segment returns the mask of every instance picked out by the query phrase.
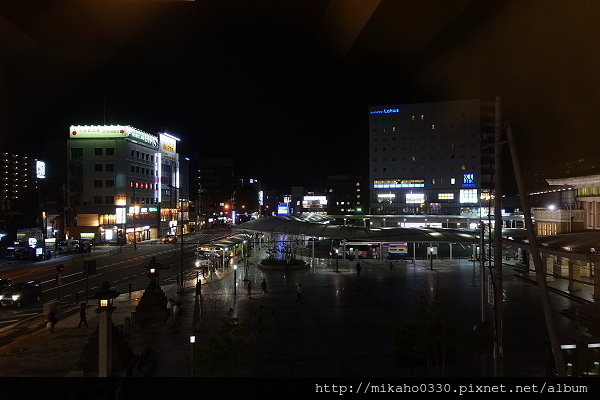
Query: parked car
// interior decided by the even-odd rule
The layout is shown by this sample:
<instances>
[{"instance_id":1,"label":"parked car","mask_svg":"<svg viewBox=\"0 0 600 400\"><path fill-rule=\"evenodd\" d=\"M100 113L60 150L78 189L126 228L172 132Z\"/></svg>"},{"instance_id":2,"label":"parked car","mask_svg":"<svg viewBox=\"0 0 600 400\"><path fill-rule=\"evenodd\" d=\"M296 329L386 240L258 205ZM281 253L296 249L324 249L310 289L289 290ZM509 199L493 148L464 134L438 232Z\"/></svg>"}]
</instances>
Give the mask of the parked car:
<instances>
[{"instance_id":1,"label":"parked car","mask_svg":"<svg viewBox=\"0 0 600 400\"><path fill-rule=\"evenodd\" d=\"M57 252L60 253L69 253L77 251L79 247L79 241L77 240L63 240L58 242L57 247Z\"/></svg>"},{"instance_id":2,"label":"parked car","mask_svg":"<svg viewBox=\"0 0 600 400\"><path fill-rule=\"evenodd\" d=\"M32 281L22 282L13 284L6 288L2 294L0 294L0 305L3 307L15 307L19 308L24 304L34 302L40 302L42 295L41 282L33 280Z\"/></svg>"},{"instance_id":3,"label":"parked car","mask_svg":"<svg viewBox=\"0 0 600 400\"><path fill-rule=\"evenodd\" d=\"M11 260L22 260L27 258L30 256L29 253L28 249L24 247L16 247L10 246L12 247L7 247L5 251L5 258Z\"/></svg>"},{"instance_id":4,"label":"parked car","mask_svg":"<svg viewBox=\"0 0 600 400\"><path fill-rule=\"evenodd\" d=\"M176 243L178 239L177 238L175 235L168 235L164 237L161 240L162 243Z\"/></svg>"}]
</instances>

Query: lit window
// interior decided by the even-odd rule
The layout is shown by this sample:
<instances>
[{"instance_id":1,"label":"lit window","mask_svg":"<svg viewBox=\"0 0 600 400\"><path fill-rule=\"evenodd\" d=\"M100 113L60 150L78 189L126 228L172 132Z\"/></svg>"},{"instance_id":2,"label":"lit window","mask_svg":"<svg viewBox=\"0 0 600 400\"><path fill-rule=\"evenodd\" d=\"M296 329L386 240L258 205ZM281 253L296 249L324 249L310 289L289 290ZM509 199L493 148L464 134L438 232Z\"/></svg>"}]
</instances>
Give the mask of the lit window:
<instances>
[{"instance_id":1,"label":"lit window","mask_svg":"<svg viewBox=\"0 0 600 400\"><path fill-rule=\"evenodd\" d=\"M360 186L360 183L358 182L357 181L356 186Z\"/></svg>"},{"instance_id":2,"label":"lit window","mask_svg":"<svg viewBox=\"0 0 600 400\"><path fill-rule=\"evenodd\" d=\"M465 164L461 165L460 169L462 170L466 170L466 166L464 165Z\"/></svg>"},{"instance_id":3,"label":"lit window","mask_svg":"<svg viewBox=\"0 0 600 400\"><path fill-rule=\"evenodd\" d=\"M478 198L477 189L461 189L460 192L460 197L459 199L460 203L477 203Z\"/></svg>"},{"instance_id":4,"label":"lit window","mask_svg":"<svg viewBox=\"0 0 600 400\"><path fill-rule=\"evenodd\" d=\"M438 196L438 200L453 200L454 198L454 193L439 193Z\"/></svg>"},{"instance_id":5,"label":"lit window","mask_svg":"<svg viewBox=\"0 0 600 400\"><path fill-rule=\"evenodd\" d=\"M360 198L361 196L362 195L357 195L356 198Z\"/></svg>"},{"instance_id":6,"label":"lit window","mask_svg":"<svg viewBox=\"0 0 600 400\"><path fill-rule=\"evenodd\" d=\"M424 121L424 116L422 113L420 117L422 121L423 119Z\"/></svg>"},{"instance_id":7,"label":"lit window","mask_svg":"<svg viewBox=\"0 0 600 400\"><path fill-rule=\"evenodd\" d=\"M395 132L396 131L396 127L394 127L396 126L392 127L392 131Z\"/></svg>"},{"instance_id":8,"label":"lit window","mask_svg":"<svg viewBox=\"0 0 600 400\"><path fill-rule=\"evenodd\" d=\"M432 130L435 130L435 124L432 124L431 127Z\"/></svg>"},{"instance_id":9,"label":"lit window","mask_svg":"<svg viewBox=\"0 0 600 400\"><path fill-rule=\"evenodd\" d=\"M416 161L416 156L411 156L411 160L414 161Z\"/></svg>"},{"instance_id":10,"label":"lit window","mask_svg":"<svg viewBox=\"0 0 600 400\"><path fill-rule=\"evenodd\" d=\"M454 185L456 181L455 178L451 178L450 181L451 184Z\"/></svg>"},{"instance_id":11,"label":"lit window","mask_svg":"<svg viewBox=\"0 0 600 400\"><path fill-rule=\"evenodd\" d=\"M435 183L435 179L432 179L432 184L435 185L436 181Z\"/></svg>"}]
</instances>

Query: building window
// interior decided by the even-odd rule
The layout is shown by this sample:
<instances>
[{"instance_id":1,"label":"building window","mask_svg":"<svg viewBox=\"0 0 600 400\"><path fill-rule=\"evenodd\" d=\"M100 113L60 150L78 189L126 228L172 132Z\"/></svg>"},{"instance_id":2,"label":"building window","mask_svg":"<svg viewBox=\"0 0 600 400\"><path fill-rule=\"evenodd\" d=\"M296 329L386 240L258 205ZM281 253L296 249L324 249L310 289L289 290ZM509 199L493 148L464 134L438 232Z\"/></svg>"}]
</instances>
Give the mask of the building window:
<instances>
[{"instance_id":1,"label":"building window","mask_svg":"<svg viewBox=\"0 0 600 400\"><path fill-rule=\"evenodd\" d=\"M464 165L465 164L461 165L460 169L462 170L466 170L466 166Z\"/></svg>"},{"instance_id":2,"label":"building window","mask_svg":"<svg viewBox=\"0 0 600 400\"><path fill-rule=\"evenodd\" d=\"M477 203L478 201L477 190L475 189L461 189L460 192L460 197L459 199L460 203Z\"/></svg>"},{"instance_id":3,"label":"building window","mask_svg":"<svg viewBox=\"0 0 600 400\"><path fill-rule=\"evenodd\" d=\"M83 148L71 148L71 160L75 160L83 157Z\"/></svg>"},{"instance_id":4,"label":"building window","mask_svg":"<svg viewBox=\"0 0 600 400\"><path fill-rule=\"evenodd\" d=\"M95 180L94 183L94 187L96 188L100 188L104 187L102 185L102 180Z\"/></svg>"},{"instance_id":5,"label":"building window","mask_svg":"<svg viewBox=\"0 0 600 400\"><path fill-rule=\"evenodd\" d=\"M135 173L135 167L136 166L132 165L130 166L132 174L134 171Z\"/></svg>"},{"instance_id":6,"label":"building window","mask_svg":"<svg viewBox=\"0 0 600 400\"><path fill-rule=\"evenodd\" d=\"M102 172L103 170L103 164L94 164L94 171L97 172Z\"/></svg>"},{"instance_id":7,"label":"building window","mask_svg":"<svg viewBox=\"0 0 600 400\"><path fill-rule=\"evenodd\" d=\"M95 155L98 156L102 156L103 152L102 153L102 148L95 148L94 151Z\"/></svg>"},{"instance_id":8,"label":"building window","mask_svg":"<svg viewBox=\"0 0 600 400\"><path fill-rule=\"evenodd\" d=\"M93 198L94 204L102 204L102 197L100 196L94 196Z\"/></svg>"},{"instance_id":9,"label":"building window","mask_svg":"<svg viewBox=\"0 0 600 400\"><path fill-rule=\"evenodd\" d=\"M154 157L152 154L150 157L150 161L153 162L154 162Z\"/></svg>"},{"instance_id":10,"label":"building window","mask_svg":"<svg viewBox=\"0 0 600 400\"><path fill-rule=\"evenodd\" d=\"M106 155L109 156L113 156L114 154L114 148L106 148Z\"/></svg>"},{"instance_id":11,"label":"building window","mask_svg":"<svg viewBox=\"0 0 600 400\"><path fill-rule=\"evenodd\" d=\"M140 152L138 151L136 151L136 158L140 158Z\"/></svg>"},{"instance_id":12,"label":"building window","mask_svg":"<svg viewBox=\"0 0 600 400\"><path fill-rule=\"evenodd\" d=\"M454 193L439 193L438 196L438 200L453 200L454 198Z\"/></svg>"},{"instance_id":13,"label":"building window","mask_svg":"<svg viewBox=\"0 0 600 400\"><path fill-rule=\"evenodd\" d=\"M106 196L105 199L105 203L110 205L114 204L114 197L112 196Z\"/></svg>"},{"instance_id":14,"label":"building window","mask_svg":"<svg viewBox=\"0 0 600 400\"><path fill-rule=\"evenodd\" d=\"M450 181L451 185L454 185L456 180L454 179L456 178L451 178Z\"/></svg>"},{"instance_id":15,"label":"building window","mask_svg":"<svg viewBox=\"0 0 600 400\"><path fill-rule=\"evenodd\" d=\"M105 170L108 172L114 172L114 164L106 164L105 166Z\"/></svg>"},{"instance_id":16,"label":"building window","mask_svg":"<svg viewBox=\"0 0 600 400\"><path fill-rule=\"evenodd\" d=\"M135 151L133 150L131 150L131 156L132 158L135 157Z\"/></svg>"},{"instance_id":17,"label":"building window","mask_svg":"<svg viewBox=\"0 0 600 400\"><path fill-rule=\"evenodd\" d=\"M105 185L106 188L114 188L115 183L114 180L106 180Z\"/></svg>"},{"instance_id":18,"label":"building window","mask_svg":"<svg viewBox=\"0 0 600 400\"><path fill-rule=\"evenodd\" d=\"M134 172L138 173L140 172L140 170L139 165L138 167L137 165L135 169L137 170Z\"/></svg>"},{"instance_id":19,"label":"building window","mask_svg":"<svg viewBox=\"0 0 600 400\"><path fill-rule=\"evenodd\" d=\"M432 124L431 127L432 130L435 130L435 124Z\"/></svg>"}]
</instances>

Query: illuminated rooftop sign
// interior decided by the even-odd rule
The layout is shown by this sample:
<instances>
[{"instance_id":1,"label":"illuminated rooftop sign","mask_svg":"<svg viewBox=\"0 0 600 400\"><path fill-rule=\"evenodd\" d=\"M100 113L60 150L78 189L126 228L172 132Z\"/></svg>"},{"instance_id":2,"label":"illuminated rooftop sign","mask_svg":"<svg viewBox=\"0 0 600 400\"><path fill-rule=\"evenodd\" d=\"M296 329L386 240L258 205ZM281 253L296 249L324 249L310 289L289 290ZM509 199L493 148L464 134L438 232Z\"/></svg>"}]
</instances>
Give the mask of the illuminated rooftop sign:
<instances>
[{"instance_id":1,"label":"illuminated rooftop sign","mask_svg":"<svg viewBox=\"0 0 600 400\"><path fill-rule=\"evenodd\" d=\"M165 133L161 133L159 134L160 140L160 150L169 153L176 153L176 144L179 139L175 138L175 137Z\"/></svg>"},{"instance_id":2,"label":"illuminated rooftop sign","mask_svg":"<svg viewBox=\"0 0 600 400\"><path fill-rule=\"evenodd\" d=\"M371 110L369 114L373 115L374 114L385 114L394 113L398 113L400 112L398 108L385 108L387 109L377 110Z\"/></svg>"},{"instance_id":3,"label":"illuminated rooftop sign","mask_svg":"<svg viewBox=\"0 0 600 400\"><path fill-rule=\"evenodd\" d=\"M472 173L467 173L463 174L463 180L462 187L475 187L474 178L474 174Z\"/></svg>"},{"instance_id":4,"label":"illuminated rooftop sign","mask_svg":"<svg viewBox=\"0 0 600 400\"><path fill-rule=\"evenodd\" d=\"M44 161L36 160L36 177L39 179L45 179L46 177L46 165Z\"/></svg>"},{"instance_id":5,"label":"illuminated rooftop sign","mask_svg":"<svg viewBox=\"0 0 600 400\"><path fill-rule=\"evenodd\" d=\"M397 179L393 180L375 180L372 186L376 189L386 189L407 188L423 188L425 185L425 180L421 179L412 179L404 180Z\"/></svg>"},{"instance_id":6,"label":"illuminated rooftop sign","mask_svg":"<svg viewBox=\"0 0 600 400\"><path fill-rule=\"evenodd\" d=\"M70 127L70 133L69 137L72 139L87 138L85 139L96 138L128 138L133 141L155 148L158 148L159 139L155 136L129 126L111 125L78 125Z\"/></svg>"}]
</instances>

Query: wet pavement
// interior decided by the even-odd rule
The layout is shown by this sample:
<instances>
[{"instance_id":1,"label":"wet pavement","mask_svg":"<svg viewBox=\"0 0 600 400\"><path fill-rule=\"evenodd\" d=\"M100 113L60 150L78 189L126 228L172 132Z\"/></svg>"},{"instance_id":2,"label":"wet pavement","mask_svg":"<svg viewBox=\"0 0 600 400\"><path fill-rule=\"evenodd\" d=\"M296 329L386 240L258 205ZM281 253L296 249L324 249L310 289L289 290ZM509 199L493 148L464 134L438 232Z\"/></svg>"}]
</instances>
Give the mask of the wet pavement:
<instances>
[{"instance_id":1,"label":"wet pavement","mask_svg":"<svg viewBox=\"0 0 600 400\"><path fill-rule=\"evenodd\" d=\"M456 330L460 345L455 362L449 362L443 374L452 376L492 375L490 356L482 365L473 344L473 327L480 319L479 266L466 260L434 260L433 271L428 261L396 262L390 271L389 262L361 260L362 269L359 279L353 262L339 260L337 270L335 260L315 259L313 266L300 271L263 271L256 266L257 260L264 256L264 249L253 254L247 274L242 261L237 271L237 294L233 294L234 276L232 268L219 269L216 276L204 280L202 302L198 304L194 319L194 278L187 283L189 289L181 297L185 309L180 326L164 326L149 332L133 329L133 351L139 353L144 346L152 347L156 355L155 376L189 376L191 364L190 335L196 334L195 352L205 351L209 339L218 335L223 319L232 315L248 326L245 357L230 375L244 376L424 376L432 373L424 367L410 368L396 363L395 328L417 320L419 305L437 295L444 316ZM545 324L537 287L514 276L515 272L511 267L504 267L504 368L506 376L545 376L547 361ZM77 313L60 321L54 335L43 329L20 337L0 349L0 370L6 376L64 376L76 369L76 362L89 333L98 322L91 309L88 313L89 328L76 328L79 317ZM551 293L551 298L562 343L571 343L576 336L577 323L559 312L578 305L573 300ZM133 310L142 292L135 292L130 301L126 294L117 298L113 320L118 325ZM207 365L196 364L196 376L209 374ZM296 289L299 282L303 288L302 304L296 301ZM243 280L247 276L252 281L252 291L249 298ZM175 296L175 285L163 286L166 296ZM263 278L267 281L268 293L262 293L260 285Z\"/></svg>"}]
</instances>

